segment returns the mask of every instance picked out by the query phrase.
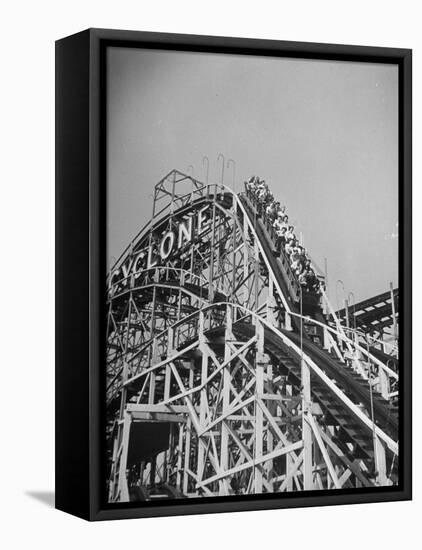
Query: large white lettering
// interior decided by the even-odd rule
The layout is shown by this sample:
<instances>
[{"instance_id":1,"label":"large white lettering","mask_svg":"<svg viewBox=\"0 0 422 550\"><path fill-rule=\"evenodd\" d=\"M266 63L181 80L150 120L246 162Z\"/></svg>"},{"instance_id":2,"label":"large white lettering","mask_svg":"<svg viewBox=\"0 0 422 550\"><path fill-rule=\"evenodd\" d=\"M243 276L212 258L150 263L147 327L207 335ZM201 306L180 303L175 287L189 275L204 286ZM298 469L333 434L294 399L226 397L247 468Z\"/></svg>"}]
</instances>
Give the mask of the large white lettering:
<instances>
[{"instance_id":1,"label":"large white lettering","mask_svg":"<svg viewBox=\"0 0 422 550\"><path fill-rule=\"evenodd\" d=\"M178 248L180 249L183 245L183 240L187 243L191 241L192 240L192 236L193 218L189 217L187 221L188 222L182 222L179 224L178 231L179 229L178 236Z\"/></svg>"},{"instance_id":2,"label":"large white lettering","mask_svg":"<svg viewBox=\"0 0 422 550\"><path fill-rule=\"evenodd\" d=\"M203 208L198 212L198 227L197 231L199 236L206 228L206 219L205 212L208 210L209 206L207 206Z\"/></svg>"},{"instance_id":3,"label":"large white lettering","mask_svg":"<svg viewBox=\"0 0 422 550\"><path fill-rule=\"evenodd\" d=\"M154 253L152 246L150 246L148 250L147 265L147 269L149 269L156 266L158 263L158 261ZM154 258L153 259L153 254L154 254Z\"/></svg>"},{"instance_id":4,"label":"large white lettering","mask_svg":"<svg viewBox=\"0 0 422 550\"><path fill-rule=\"evenodd\" d=\"M172 231L168 231L164 236L161 241L160 248L160 255L163 260L167 259L170 255L172 251L175 239L175 235Z\"/></svg>"},{"instance_id":5,"label":"large white lettering","mask_svg":"<svg viewBox=\"0 0 422 550\"><path fill-rule=\"evenodd\" d=\"M163 234L159 242L149 246L148 249L144 249L135 255L130 257L118 270L113 273L109 281L109 285L112 286L117 283L126 285L131 274L140 272L145 268L150 269L155 267L170 257L176 246L178 250L191 243L194 237L194 231L199 236L204 232L209 224L209 219L206 212L209 210L209 204L197 212L196 221L194 216L189 216L183 219L179 224L176 231L171 230Z\"/></svg>"}]
</instances>

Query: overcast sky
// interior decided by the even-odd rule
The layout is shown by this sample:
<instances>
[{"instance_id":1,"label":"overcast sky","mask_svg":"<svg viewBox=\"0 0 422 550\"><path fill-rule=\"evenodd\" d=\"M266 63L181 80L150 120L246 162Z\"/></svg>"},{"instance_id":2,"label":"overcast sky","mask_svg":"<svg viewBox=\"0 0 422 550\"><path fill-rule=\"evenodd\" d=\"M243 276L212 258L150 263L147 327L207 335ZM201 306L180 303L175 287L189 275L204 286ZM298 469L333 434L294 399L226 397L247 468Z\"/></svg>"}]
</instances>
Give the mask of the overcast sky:
<instances>
[{"instance_id":1,"label":"overcast sky","mask_svg":"<svg viewBox=\"0 0 422 550\"><path fill-rule=\"evenodd\" d=\"M108 55L108 257L111 264L151 216L153 187L172 167L184 172L193 164L195 178L205 180L202 161L204 154L210 158L210 181L220 181L220 164L216 161L220 152L236 161L236 190L243 188L243 181L252 175L258 175L266 180L277 199L286 205L289 216L296 226L296 233L303 232L305 246L313 258L322 268L327 257L330 295L334 307L342 305L343 291L338 279L343 280L346 292L353 291L357 301L387 290L390 281L398 283L397 231L398 209L398 70L394 65L305 60L119 48L110 48ZM233 187L232 169L226 170L225 182Z\"/></svg>"}]
</instances>

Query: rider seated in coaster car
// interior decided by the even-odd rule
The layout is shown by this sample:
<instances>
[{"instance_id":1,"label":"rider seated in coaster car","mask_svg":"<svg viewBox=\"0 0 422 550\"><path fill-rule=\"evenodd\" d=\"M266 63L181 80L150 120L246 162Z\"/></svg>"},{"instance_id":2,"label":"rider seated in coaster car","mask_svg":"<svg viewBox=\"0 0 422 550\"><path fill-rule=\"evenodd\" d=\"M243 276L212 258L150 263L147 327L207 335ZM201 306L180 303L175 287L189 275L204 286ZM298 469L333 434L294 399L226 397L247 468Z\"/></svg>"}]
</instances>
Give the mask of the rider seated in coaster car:
<instances>
[{"instance_id":1,"label":"rider seated in coaster car","mask_svg":"<svg viewBox=\"0 0 422 550\"><path fill-rule=\"evenodd\" d=\"M263 203L265 200L267 196L268 192L268 187L264 179L260 181L257 187L257 197L259 202Z\"/></svg>"},{"instance_id":2,"label":"rider seated in coaster car","mask_svg":"<svg viewBox=\"0 0 422 550\"><path fill-rule=\"evenodd\" d=\"M287 223L286 225L283 221L281 226L286 228L286 239L288 240L292 239L296 240L296 237L294 231L294 226L291 225L286 227Z\"/></svg>"},{"instance_id":3,"label":"rider seated in coaster car","mask_svg":"<svg viewBox=\"0 0 422 550\"><path fill-rule=\"evenodd\" d=\"M306 274L307 288L309 291L313 291L315 292L319 290L320 284L320 283L316 275L314 270L311 266L311 261L307 258L305 265L305 270L304 270Z\"/></svg>"},{"instance_id":4,"label":"rider seated in coaster car","mask_svg":"<svg viewBox=\"0 0 422 550\"><path fill-rule=\"evenodd\" d=\"M280 216L278 216L274 219L273 223L273 227L276 231L280 230L283 226L282 217Z\"/></svg>"},{"instance_id":5,"label":"rider seated in coaster car","mask_svg":"<svg viewBox=\"0 0 422 550\"><path fill-rule=\"evenodd\" d=\"M276 230L276 247L278 251L280 251L285 248L286 242L286 231L284 227L281 228Z\"/></svg>"},{"instance_id":6,"label":"rider seated in coaster car","mask_svg":"<svg viewBox=\"0 0 422 550\"><path fill-rule=\"evenodd\" d=\"M313 269L311 269L310 272L310 280L309 284L312 291L316 292L320 291L321 284L316 275Z\"/></svg>"},{"instance_id":7,"label":"rider seated in coaster car","mask_svg":"<svg viewBox=\"0 0 422 550\"><path fill-rule=\"evenodd\" d=\"M261 181L257 188L256 195L256 201L255 203L257 207L258 215L263 216L265 212L267 196L268 196L268 188L265 182L266 181Z\"/></svg>"},{"instance_id":8,"label":"rider seated in coaster car","mask_svg":"<svg viewBox=\"0 0 422 550\"><path fill-rule=\"evenodd\" d=\"M266 206L270 205L274 203L274 197L271 191L267 188L267 192L265 198L264 197L264 202Z\"/></svg>"},{"instance_id":9,"label":"rider seated in coaster car","mask_svg":"<svg viewBox=\"0 0 422 550\"><path fill-rule=\"evenodd\" d=\"M273 224L273 227L275 227L274 224L276 223L281 226L284 215L285 210L285 206L281 206L279 201L274 201L271 206L271 216L270 220Z\"/></svg>"},{"instance_id":10,"label":"rider seated in coaster car","mask_svg":"<svg viewBox=\"0 0 422 550\"><path fill-rule=\"evenodd\" d=\"M289 239L291 240L288 240L286 245L285 248L286 255L289 257L293 251L296 245L296 241L293 239Z\"/></svg>"},{"instance_id":11,"label":"rider seated in coaster car","mask_svg":"<svg viewBox=\"0 0 422 550\"><path fill-rule=\"evenodd\" d=\"M285 213L285 208L287 208L283 205L284 206L278 206L277 213L274 220L274 224L272 225L276 224L277 228L281 229L281 227L285 227L287 232L288 226L288 224L286 224L285 219L288 218ZM276 205L280 205L279 201Z\"/></svg>"},{"instance_id":12,"label":"rider seated in coaster car","mask_svg":"<svg viewBox=\"0 0 422 550\"><path fill-rule=\"evenodd\" d=\"M300 262L303 268L304 270L305 268L308 260L306 254L305 248L302 246L300 246Z\"/></svg>"},{"instance_id":13,"label":"rider seated in coaster car","mask_svg":"<svg viewBox=\"0 0 422 550\"><path fill-rule=\"evenodd\" d=\"M284 214L282 217L282 222L283 226L285 226L287 231L289 228L289 220L288 215Z\"/></svg>"},{"instance_id":14,"label":"rider seated in coaster car","mask_svg":"<svg viewBox=\"0 0 422 550\"><path fill-rule=\"evenodd\" d=\"M304 264L303 247L299 246L296 241L296 245L292 250L290 254L290 260L292 269L295 270L301 265Z\"/></svg>"},{"instance_id":15,"label":"rider seated in coaster car","mask_svg":"<svg viewBox=\"0 0 422 550\"><path fill-rule=\"evenodd\" d=\"M252 194L256 193L255 192L256 187L255 176L253 176L246 182L245 182L247 190Z\"/></svg>"},{"instance_id":16,"label":"rider seated in coaster car","mask_svg":"<svg viewBox=\"0 0 422 550\"><path fill-rule=\"evenodd\" d=\"M307 271L306 269L302 269L301 273L298 274L298 280L301 286L306 287L308 286L308 276Z\"/></svg>"},{"instance_id":17,"label":"rider seated in coaster car","mask_svg":"<svg viewBox=\"0 0 422 550\"><path fill-rule=\"evenodd\" d=\"M308 292L313 290L313 279L314 273L312 268L308 268L304 267L298 277L298 279L301 286Z\"/></svg>"},{"instance_id":18,"label":"rider seated in coaster car","mask_svg":"<svg viewBox=\"0 0 422 550\"><path fill-rule=\"evenodd\" d=\"M286 214L285 215L286 207L285 205L282 205L281 207L280 202L277 202L277 207L278 205L277 212L277 216L282 220Z\"/></svg>"},{"instance_id":19,"label":"rider seated in coaster car","mask_svg":"<svg viewBox=\"0 0 422 550\"><path fill-rule=\"evenodd\" d=\"M266 208L266 216L270 223L273 223L276 217L277 213L277 204L274 200L270 202L269 202Z\"/></svg>"}]
</instances>

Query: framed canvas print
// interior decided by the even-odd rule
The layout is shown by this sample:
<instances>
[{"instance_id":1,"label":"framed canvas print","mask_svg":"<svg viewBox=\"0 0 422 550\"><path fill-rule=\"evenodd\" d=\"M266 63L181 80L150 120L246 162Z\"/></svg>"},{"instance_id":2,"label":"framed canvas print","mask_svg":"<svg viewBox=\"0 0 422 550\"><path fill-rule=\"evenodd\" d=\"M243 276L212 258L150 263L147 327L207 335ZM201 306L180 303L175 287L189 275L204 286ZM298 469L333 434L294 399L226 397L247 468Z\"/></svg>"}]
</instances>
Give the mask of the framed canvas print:
<instances>
[{"instance_id":1,"label":"framed canvas print","mask_svg":"<svg viewBox=\"0 0 422 550\"><path fill-rule=\"evenodd\" d=\"M56 42L56 211L57 215L56 507L90 520L94 520L411 499L411 50L91 29Z\"/></svg>"}]
</instances>

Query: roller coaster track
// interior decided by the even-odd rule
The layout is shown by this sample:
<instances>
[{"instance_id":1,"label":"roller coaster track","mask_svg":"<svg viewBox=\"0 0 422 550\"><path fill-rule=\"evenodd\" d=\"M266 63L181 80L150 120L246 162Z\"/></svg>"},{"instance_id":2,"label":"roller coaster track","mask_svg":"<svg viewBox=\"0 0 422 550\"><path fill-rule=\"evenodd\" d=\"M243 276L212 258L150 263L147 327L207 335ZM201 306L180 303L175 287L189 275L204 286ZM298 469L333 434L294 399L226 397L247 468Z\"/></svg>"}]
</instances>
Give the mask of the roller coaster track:
<instances>
[{"instance_id":1,"label":"roller coaster track","mask_svg":"<svg viewBox=\"0 0 422 550\"><path fill-rule=\"evenodd\" d=\"M142 230L111 269L108 279L107 380L108 493L110 502L257 493L390 485L398 483L398 368L386 362L383 354L365 345L344 329L342 312L334 313L325 295L322 276L319 290L309 291L300 286L283 251L277 248L273 231L259 205L247 191L236 195L226 185L206 185L174 169L155 186L153 219Z\"/></svg>"}]
</instances>

